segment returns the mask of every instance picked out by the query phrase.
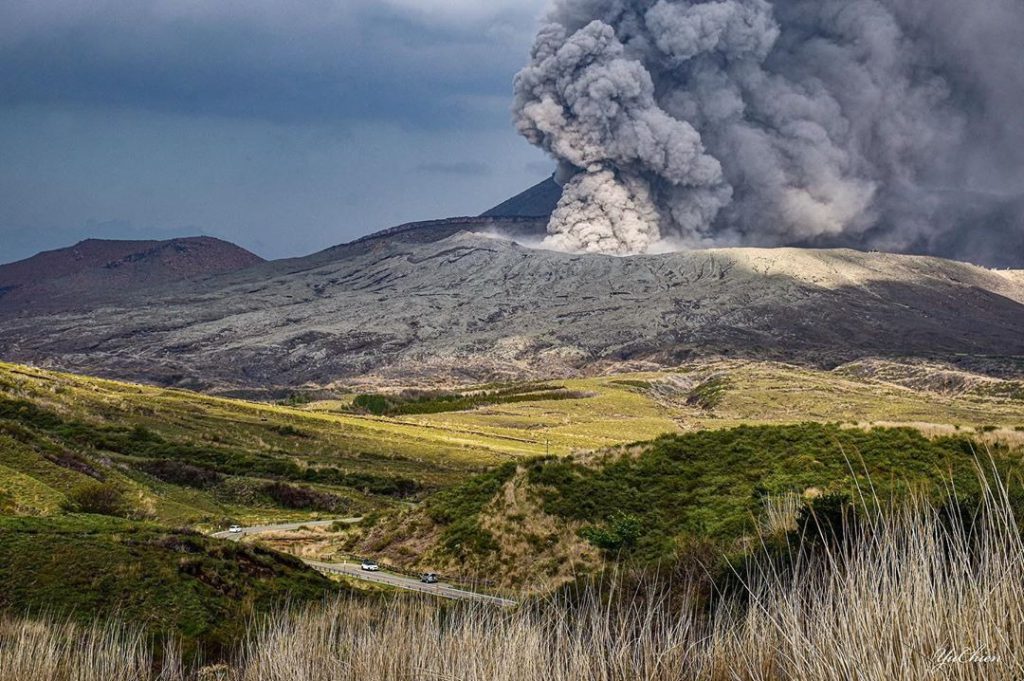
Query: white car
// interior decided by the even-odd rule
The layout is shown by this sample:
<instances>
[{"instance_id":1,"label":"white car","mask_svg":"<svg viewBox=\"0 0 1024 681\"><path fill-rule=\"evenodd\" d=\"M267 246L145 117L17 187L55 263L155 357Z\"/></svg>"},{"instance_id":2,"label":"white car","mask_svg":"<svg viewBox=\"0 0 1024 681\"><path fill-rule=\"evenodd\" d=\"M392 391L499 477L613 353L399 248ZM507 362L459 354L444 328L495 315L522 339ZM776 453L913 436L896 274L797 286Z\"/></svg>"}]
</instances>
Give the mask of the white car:
<instances>
[{"instance_id":1,"label":"white car","mask_svg":"<svg viewBox=\"0 0 1024 681\"><path fill-rule=\"evenodd\" d=\"M237 525L233 525L229 527L229 532L235 534L240 533L243 531L241 526Z\"/></svg>"},{"instance_id":2,"label":"white car","mask_svg":"<svg viewBox=\"0 0 1024 681\"><path fill-rule=\"evenodd\" d=\"M374 572L381 570L379 566L376 561L368 560L363 560L361 563L361 569L365 571Z\"/></svg>"}]
</instances>

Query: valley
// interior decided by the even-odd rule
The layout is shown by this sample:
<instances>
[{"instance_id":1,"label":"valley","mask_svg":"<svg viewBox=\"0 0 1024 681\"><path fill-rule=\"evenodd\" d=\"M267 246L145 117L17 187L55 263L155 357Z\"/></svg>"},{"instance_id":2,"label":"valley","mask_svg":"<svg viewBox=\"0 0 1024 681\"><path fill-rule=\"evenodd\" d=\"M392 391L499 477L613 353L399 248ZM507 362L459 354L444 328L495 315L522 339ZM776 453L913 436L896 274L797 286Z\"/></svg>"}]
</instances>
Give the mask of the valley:
<instances>
[{"instance_id":1,"label":"valley","mask_svg":"<svg viewBox=\"0 0 1024 681\"><path fill-rule=\"evenodd\" d=\"M765 361L718 360L683 364L668 371L637 371L523 384L466 385L439 390L391 387L359 394L334 390L300 391L279 403L255 402L59 373L22 365L0 364L0 506L5 514L38 519L36 532L65 516L87 525L100 513L165 527L187 527L210 534L231 525L292 524L274 531L242 537L242 543L272 547L311 562L337 562L372 554L408 572L440 570L448 581L516 592L545 593L577 574L595 573L604 563L601 534L631 514L656 531L637 555L658 561L677 538L702 536L734 551L752 536L761 498L798 504L808 491L851 491L851 467L864 466L880 489L924 483L939 490L945 471L968 485L974 460L994 456L1004 473L1015 475L1024 441L1024 382L918 361L865 360L823 370ZM711 458L677 473L661 468L666 488L640 507L674 502L674 526L637 514L641 490L628 491L630 475L649 480L645 452L691 444ZM604 506L588 508L585 478L624 457L637 460L638 471L597 483ZM101 490L116 492L117 509L87 507ZM564 476L582 476L570 489L550 485ZM808 454L791 455L777 443L786 442ZM904 445L910 459L889 458ZM741 448L755 458L745 461L734 456ZM751 488L734 488L742 478Z\"/></svg>"}]
</instances>

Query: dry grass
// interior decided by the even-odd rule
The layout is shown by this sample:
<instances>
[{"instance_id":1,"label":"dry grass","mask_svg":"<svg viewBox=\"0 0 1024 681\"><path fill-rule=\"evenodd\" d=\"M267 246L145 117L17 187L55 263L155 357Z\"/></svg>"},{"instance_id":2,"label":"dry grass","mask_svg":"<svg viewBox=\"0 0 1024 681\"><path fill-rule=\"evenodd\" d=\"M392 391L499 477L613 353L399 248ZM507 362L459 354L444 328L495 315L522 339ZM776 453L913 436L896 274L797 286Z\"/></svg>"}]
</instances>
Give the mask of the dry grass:
<instances>
[{"instance_id":1,"label":"dry grass","mask_svg":"<svg viewBox=\"0 0 1024 681\"><path fill-rule=\"evenodd\" d=\"M609 607L593 594L571 608L555 602L534 602L511 612L482 606L440 606L428 601L403 599L381 602L342 600L302 611L278 613L253 626L233 666L220 672L232 681L417 681L435 679L458 681L662 681L887 679L892 681L1013 679L1024 677L1024 545L1001 484L989 490L980 516L956 520L919 500L906 503L899 510L865 520L862 540L842 548L797 551L790 569L776 570L765 564L736 576L743 584L740 595L722 597L710 613L676 589L673 599L658 598L655 589ZM134 679L177 681L176 670L150 673L146 645L128 629L71 630L67 627L6 622L0 629L0 681Z\"/></svg>"},{"instance_id":2,"label":"dry grass","mask_svg":"<svg viewBox=\"0 0 1024 681\"><path fill-rule=\"evenodd\" d=\"M0 620L0 681L180 681L184 678L173 649L166 654L167 664L163 669L155 670L152 650L139 629L111 624L83 627L67 622L49 621L37 622L5 618Z\"/></svg>"},{"instance_id":3,"label":"dry grass","mask_svg":"<svg viewBox=\"0 0 1024 681\"><path fill-rule=\"evenodd\" d=\"M796 530L799 513L804 504L804 499L796 494L790 493L786 494L766 497L763 501L763 514L760 520L761 532L767 536L779 536Z\"/></svg>"}]
</instances>

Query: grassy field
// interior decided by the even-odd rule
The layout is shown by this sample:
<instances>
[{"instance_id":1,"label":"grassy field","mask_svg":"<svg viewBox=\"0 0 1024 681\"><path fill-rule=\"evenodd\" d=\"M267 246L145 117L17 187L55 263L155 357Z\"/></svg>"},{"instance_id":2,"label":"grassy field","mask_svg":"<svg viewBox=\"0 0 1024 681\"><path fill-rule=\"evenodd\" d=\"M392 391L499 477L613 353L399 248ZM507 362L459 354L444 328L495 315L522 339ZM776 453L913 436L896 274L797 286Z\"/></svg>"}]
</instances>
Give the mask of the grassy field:
<instances>
[{"instance_id":1,"label":"grassy field","mask_svg":"<svg viewBox=\"0 0 1024 681\"><path fill-rule=\"evenodd\" d=\"M1024 442L1024 396L1013 392L1022 385L1016 381L979 380L978 384L957 390L927 389L902 384L896 370L878 378L842 369L830 372L771 363L721 361L685 367L676 372L637 373L557 381L567 391L584 396L579 399L528 402L485 406L466 411L394 417L393 423L419 427L443 437L485 442L491 447L522 454L563 454L652 439L662 434L726 428L746 424L783 424L810 421L868 425L904 425L935 433L973 432L996 426L985 438ZM337 412L346 407L346 401L314 403L307 409ZM904 367L905 375L918 369ZM706 399L710 393L716 393L710 404Z\"/></svg>"},{"instance_id":2,"label":"grassy field","mask_svg":"<svg viewBox=\"0 0 1024 681\"><path fill-rule=\"evenodd\" d=\"M353 405L356 395L297 405L255 403L64 374L0 363L0 513L50 515L59 512L77 486L101 479L121 488L139 515L171 523L206 527L312 517L352 515L400 507L497 465L541 455L567 455L656 438L661 435L754 425L835 422L847 427L908 426L931 436L970 434L981 442L1024 443L1024 401L1019 383L918 366L846 367L830 372L766 363L724 361L691 366L672 372L619 374L528 386L483 386L400 402L387 395L391 411L427 411L386 416L361 413Z\"/></svg>"},{"instance_id":3,"label":"grassy field","mask_svg":"<svg viewBox=\"0 0 1024 681\"><path fill-rule=\"evenodd\" d=\"M0 513L47 516L58 512L75 488L99 479L117 487L127 496L138 515L170 523L215 527L232 522L252 523L313 517L355 515L403 503L506 459L510 452L459 436L449 437L429 429L389 422L385 419L305 411L285 406L238 401L0 364ZM277 483L318 493L310 504L280 503L282 494L267 494L268 486Z\"/></svg>"}]
</instances>

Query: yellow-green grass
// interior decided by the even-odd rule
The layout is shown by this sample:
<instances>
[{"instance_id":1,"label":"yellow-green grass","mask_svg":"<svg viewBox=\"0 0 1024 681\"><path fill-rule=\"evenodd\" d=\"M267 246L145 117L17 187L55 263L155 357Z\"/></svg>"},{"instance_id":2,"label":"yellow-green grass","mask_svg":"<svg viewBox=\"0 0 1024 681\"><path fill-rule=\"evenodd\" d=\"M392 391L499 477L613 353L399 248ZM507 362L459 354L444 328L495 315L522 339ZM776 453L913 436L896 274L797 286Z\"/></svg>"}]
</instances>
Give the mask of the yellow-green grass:
<instances>
[{"instance_id":1,"label":"yellow-green grass","mask_svg":"<svg viewBox=\"0 0 1024 681\"><path fill-rule=\"evenodd\" d=\"M330 466L350 473L414 480L428 492L506 458L510 452L458 435L450 436L424 428L351 415L309 412L277 405L234 400L54 372L35 368L0 363L0 399L33 405L70 423L82 423L98 429L127 429L141 427L172 443L277 457L304 466ZM309 518L311 513L257 504L240 504L213 498L206 492L160 481L135 469L134 464L142 460L129 452L112 453L72 447L72 451L101 460L104 479L124 489L137 510L162 522L214 526L229 519L251 524ZM91 481L89 474L49 460L16 420L0 427L0 514L45 515L57 512L73 489ZM353 514L395 503L393 499L363 494L360 489L331 486L324 490L352 501ZM59 454L69 443L55 439L49 454ZM314 490L324 486L303 483Z\"/></svg>"},{"instance_id":2,"label":"yellow-green grass","mask_svg":"<svg viewBox=\"0 0 1024 681\"><path fill-rule=\"evenodd\" d=\"M65 498L63 494L42 482L28 475L0 464L0 514L33 515L50 515L57 512Z\"/></svg>"},{"instance_id":3,"label":"yellow-green grass","mask_svg":"<svg viewBox=\"0 0 1024 681\"><path fill-rule=\"evenodd\" d=\"M526 454L562 454L651 439L661 434L751 424L781 424L811 421L867 425L909 426L927 433L977 432L987 425L1000 428L992 437L1021 443L1024 434L1014 428L1024 425L1024 401L976 394L951 395L916 390L883 381L775 363L721 361L691 366L680 372L644 372L559 381L569 390L585 393L588 398L503 404L462 412L404 416L380 420L426 429L440 437L473 439ZM688 391L648 389L633 383L672 384L673 380L698 384L711 377L720 377L726 384L719 403L711 410L687 403ZM314 404L311 409L324 409L324 404Z\"/></svg>"},{"instance_id":4,"label":"yellow-green grass","mask_svg":"<svg viewBox=\"0 0 1024 681\"><path fill-rule=\"evenodd\" d=\"M408 466L424 473L424 464L439 465L438 477L443 477L445 465L477 466L495 463L518 451L518 447L500 437L441 430L380 418L216 397L182 390L166 389L61 373L0 362L0 394L26 399L69 416L143 425L163 434L195 441L237 445L255 449L275 448L307 456L316 456L329 464L333 458L349 455L396 457L392 463L400 468L404 459L410 460ZM305 438L281 437L273 429L291 425L309 436Z\"/></svg>"},{"instance_id":5,"label":"yellow-green grass","mask_svg":"<svg viewBox=\"0 0 1024 681\"><path fill-rule=\"evenodd\" d=\"M270 454L305 465L338 467L350 472L409 478L423 485L425 491L444 488L467 475L506 461L549 453L558 455L653 439L659 435L748 424L783 424L807 421L840 422L852 427L908 425L930 435L986 431L982 437L1024 444L1024 400L969 392L955 395L911 389L889 380L860 377L844 371L825 371L766 362L716 361L684 366L675 371L625 373L556 381L581 398L507 403L459 412L383 417L351 413L349 397L297 407L247 401L72 375L0 362L0 397L24 400L67 418L102 426L143 427L176 442ZM214 524L228 517L252 523L309 517L309 513L256 505L240 505L213 499L203 492L147 479L131 469L132 456L122 456L113 475L138 491L140 504L155 517L173 522ZM45 514L54 512L81 476L41 459L9 434L0 433L0 508L18 508L20 513ZM367 497L357 489L332 489L361 509L390 505L394 500ZM712 405L692 398L709 380L721 385Z\"/></svg>"}]
</instances>

